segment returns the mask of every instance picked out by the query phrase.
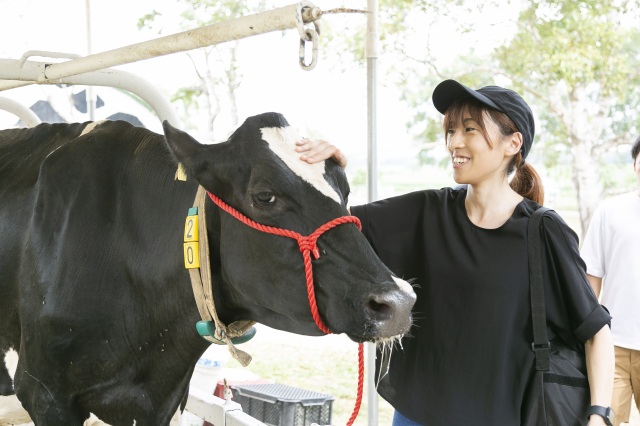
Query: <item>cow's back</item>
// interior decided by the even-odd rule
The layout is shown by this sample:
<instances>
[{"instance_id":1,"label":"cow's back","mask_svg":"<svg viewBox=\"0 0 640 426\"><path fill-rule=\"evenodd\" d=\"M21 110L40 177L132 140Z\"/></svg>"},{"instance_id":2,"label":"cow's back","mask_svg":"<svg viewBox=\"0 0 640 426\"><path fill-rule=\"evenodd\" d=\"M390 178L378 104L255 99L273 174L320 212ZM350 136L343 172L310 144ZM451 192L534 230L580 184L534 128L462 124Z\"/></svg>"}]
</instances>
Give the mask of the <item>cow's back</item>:
<instances>
[{"instance_id":1,"label":"cow's back","mask_svg":"<svg viewBox=\"0 0 640 426\"><path fill-rule=\"evenodd\" d=\"M48 153L39 155L39 170L26 173L14 192L5 192L12 206L20 205L20 197L29 200L22 217L13 211L7 215L8 222L19 223L12 243L19 255L12 264L3 263L0 268L13 270L9 285L12 289L11 300L19 300L22 339L14 389L26 407L51 407L65 402L49 400L51 394L82 395L81 399L65 401L96 413L100 410L129 413L152 397L147 388L129 385L145 377L145 387L164 379L154 375L156 370L167 371L174 359L168 357L145 356L148 352L162 355L173 349L174 337L190 332L198 315L189 286L175 286L189 276L183 268L181 244L185 214L193 202L197 183L175 181L176 165L163 136L124 122L106 122L63 143L53 144ZM173 382L188 381L190 365L175 370ZM189 314L194 320L176 325L170 320ZM41 383L48 383L48 392L35 392ZM38 395L38 399L25 402L26 395ZM175 404L174 399L151 404ZM19 176L18 168L13 166L12 177ZM188 349L199 353L201 347ZM31 376L38 371L37 381Z\"/></svg>"},{"instance_id":2,"label":"cow's back","mask_svg":"<svg viewBox=\"0 0 640 426\"><path fill-rule=\"evenodd\" d=\"M170 199L182 199L175 192L177 187L184 192L185 185L178 186L173 178L175 163L165 145L163 136L124 122L107 122L86 133L92 127L85 124L43 124L31 129L7 130L0 133L0 263L0 311L4 314L0 326L0 355L10 348L17 350L20 343L20 327L34 327L34 323L44 324L43 319L73 313L74 317L96 318L102 314L111 316L113 307L98 304L95 300L110 294L116 301L128 296L114 283L128 281L134 278L118 276L128 269L112 267L151 253L141 247L138 253L125 252L125 248L162 245L148 227L162 228L165 224L154 218L168 211L161 193L166 189ZM6 372L0 370L0 391L7 392ZM100 276L101 283L89 277ZM18 316L18 307L20 304L21 325ZM178 223L185 219L175 215Z\"/></svg>"},{"instance_id":3,"label":"cow's back","mask_svg":"<svg viewBox=\"0 0 640 426\"><path fill-rule=\"evenodd\" d=\"M79 136L87 123L77 124L44 124L28 129L15 129L0 131L0 232L2 239L0 247L0 283L6 280L7 268L2 267L3 263L8 262L15 264L12 256L18 253L20 243L31 214L39 172L44 161L50 154Z\"/></svg>"},{"instance_id":4,"label":"cow's back","mask_svg":"<svg viewBox=\"0 0 640 426\"><path fill-rule=\"evenodd\" d=\"M82 131L86 124L44 124L28 129L15 129L0 131L0 236L0 309L2 316L0 323L0 356L4 357L5 352L11 348L17 351L19 343L17 280L18 264L24 237L31 215L39 171L42 164L49 154L78 136ZM0 395L11 393L11 386L4 369L4 363L0 361Z\"/></svg>"}]
</instances>

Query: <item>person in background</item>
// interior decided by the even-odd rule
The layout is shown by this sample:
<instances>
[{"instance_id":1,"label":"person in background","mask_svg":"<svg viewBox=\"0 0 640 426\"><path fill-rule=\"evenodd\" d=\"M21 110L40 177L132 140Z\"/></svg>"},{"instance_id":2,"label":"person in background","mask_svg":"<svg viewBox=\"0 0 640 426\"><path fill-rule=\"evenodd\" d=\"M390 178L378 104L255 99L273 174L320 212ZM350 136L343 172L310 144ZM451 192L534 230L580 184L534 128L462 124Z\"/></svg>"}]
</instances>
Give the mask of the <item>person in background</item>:
<instances>
[{"instance_id":1,"label":"person in background","mask_svg":"<svg viewBox=\"0 0 640 426\"><path fill-rule=\"evenodd\" d=\"M596 294L612 313L612 336L615 349L615 373L611 406L616 414L615 425L629 421L632 395L635 399L636 405L640 410L640 137L638 137L631 150L634 171L637 176L639 185L637 190L613 197L601 203L595 211L582 244L581 253L587 267L587 276Z\"/></svg>"},{"instance_id":2,"label":"person in background","mask_svg":"<svg viewBox=\"0 0 640 426\"><path fill-rule=\"evenodd\" d=\"M412 329L391 354L388 369L381 365L378 393L395 408L393 425L460 426L520 425L523 420L523 404L527 383L534 365L527 250L527 228L530 216L543 202L543 189L538 174L525 160L532 147L534 136L534 119L528 104L514 91L496 85L473 90L453 80L447 80L436 86L432 98L436 109L445 115L443 125L454 178L460 187L418 191L352 208L350 213L361 219L364 233L379 256L394 273L406 279L415 279L417 298ZM592 404L606 407L610 404L614 361L609 326L610 316L599 303L587 280L584 264L579 255L577 236L556 212L550 211L542 219L545 272L545 285L547 321L552 332L585 343ZM325 141L302 140L297 143L302 160L312 163L332 157L344 166L347 160L336 147ZM606 425L604 416L590 415L589 425Z\"/></svg>"}]
</instances>

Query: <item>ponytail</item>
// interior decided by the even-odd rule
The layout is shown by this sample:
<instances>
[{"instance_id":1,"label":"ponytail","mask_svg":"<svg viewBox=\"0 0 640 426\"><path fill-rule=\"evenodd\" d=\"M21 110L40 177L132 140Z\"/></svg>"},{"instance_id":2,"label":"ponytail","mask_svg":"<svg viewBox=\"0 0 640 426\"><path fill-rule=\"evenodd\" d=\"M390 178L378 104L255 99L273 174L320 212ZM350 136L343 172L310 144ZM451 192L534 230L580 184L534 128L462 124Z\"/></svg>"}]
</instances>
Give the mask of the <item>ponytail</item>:
<instances>
[{"instance_id":1,"label":"ponytail","mask_svg":"<svg viewBox=\"0 0 640 426\"><path fill-rule=\"evenodd\" d=\"M515 174L510 183L510 187L520 195L536 202L542 206L544 202L544 190L541 178L534 168L529 163L523 162L521 151L514 158L512 165L509 169L515 169Z\"/></svg>"}]
</instances>

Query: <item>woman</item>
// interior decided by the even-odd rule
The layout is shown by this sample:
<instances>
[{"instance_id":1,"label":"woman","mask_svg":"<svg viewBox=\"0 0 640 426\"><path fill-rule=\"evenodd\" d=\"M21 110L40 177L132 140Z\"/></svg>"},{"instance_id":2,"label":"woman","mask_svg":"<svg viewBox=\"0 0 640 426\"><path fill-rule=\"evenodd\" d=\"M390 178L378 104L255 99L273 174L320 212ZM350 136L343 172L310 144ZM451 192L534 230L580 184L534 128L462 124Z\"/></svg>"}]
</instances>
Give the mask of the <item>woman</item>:
<instances>
[{"instance_id":1,"label":"woman","mask_svg":"<svg viewBox=\"0 0 640 426\"><path fill-rule=\"evenodd\" d=\"M532 146L534 134L533 114L525 101L514 91L495 86L474 90L448 79L437 86L433 94L434 106L443 114L447 148L451 156L454 179L461 187L420 191L352 208L351 213L361 219L363 231L382 260L398 275L406 279L415 279L417 298L414 327L391 356L388 371L383 367L378 392L395 407L394 425L464 426L521 424L522 403L534 356L531 350L532 334L526 234L529 217L543 203L543 190L537 172L524 161ZM543 245L547 252L545 258L558 279L545 279L547 322L553 334L585 343L592 405L608 407L611 399L613 375L613 356L609 327L610 316L599 304L586 279L584 264L578 255L578 237L554 211L543 217ZM336 148L326 142L305 140L298 143L303 161L315 162L332 157L344 165L347 161ZM605 425L605 418L592 414L589 425Z\"/></svg>"}]
</instances>

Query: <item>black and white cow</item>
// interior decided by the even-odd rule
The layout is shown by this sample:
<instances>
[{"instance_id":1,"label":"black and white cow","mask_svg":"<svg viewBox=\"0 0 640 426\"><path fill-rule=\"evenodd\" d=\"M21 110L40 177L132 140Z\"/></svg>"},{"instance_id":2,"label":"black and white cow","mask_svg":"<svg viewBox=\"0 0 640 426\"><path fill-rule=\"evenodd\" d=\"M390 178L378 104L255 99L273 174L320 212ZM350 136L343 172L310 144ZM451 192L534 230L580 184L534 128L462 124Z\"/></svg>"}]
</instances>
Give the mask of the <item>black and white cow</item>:
<instances>
[{"instance_id":1,"label":"black and white cow","mask_svg":"<svg viewBox=\"0 0 640 426\"><path fill-rule=\"evenodd\" d=\"M310 165L299 160L292 147L299 137L280 114L268 113L249 118L226 142L204 146L185 133L165 124L165 137L120 121L95 124L43 124L31 129L0 131L0 355L20 354L14 380L0 361L0 407L16 396L37 425L79 426L92 413L111 425L165 426L186 396L195 363L208 345L193 327L200 318L183 261L182 244L185 218L199 184L258 223L293 230L305 236L334 218L345 215L349 187L343 171L334 161ZM275 328L306 335L321 335L310 312L300 251L294 240L255 231L207 201L207 222L216 306L221 320L228 324L237 320L253 320ZM355 341L375 341L407 332L415 296L408 283L392 276L389 270L380 262L356 226L350 223L331 229L317 240L322 256L312 263L318 309L325 324L333 333L345 333ZM186 167L188 180L175 180L178 161Z\"/></svg>"}]
</instances>

